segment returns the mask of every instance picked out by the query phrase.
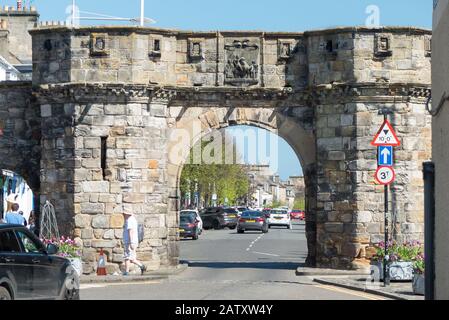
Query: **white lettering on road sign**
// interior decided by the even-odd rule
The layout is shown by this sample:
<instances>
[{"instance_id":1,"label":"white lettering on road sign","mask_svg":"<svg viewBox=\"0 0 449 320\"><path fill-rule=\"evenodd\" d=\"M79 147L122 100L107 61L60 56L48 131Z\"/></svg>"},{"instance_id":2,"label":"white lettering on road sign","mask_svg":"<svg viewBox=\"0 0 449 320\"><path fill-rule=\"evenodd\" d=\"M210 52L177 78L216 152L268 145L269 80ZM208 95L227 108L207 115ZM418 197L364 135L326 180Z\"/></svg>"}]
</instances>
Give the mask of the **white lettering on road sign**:
<instances>
[{"instance_id":1,"label":"white lettering on road sign","mask_svg":"<svg viewBox=\"0 0 449 320\"><path fill-rule=\"evenodd\" d=\"M387 119L384 123L378 132L371 144L375 146L400 146L400 142L393 128Z\"/></svg>"}]
</instances>

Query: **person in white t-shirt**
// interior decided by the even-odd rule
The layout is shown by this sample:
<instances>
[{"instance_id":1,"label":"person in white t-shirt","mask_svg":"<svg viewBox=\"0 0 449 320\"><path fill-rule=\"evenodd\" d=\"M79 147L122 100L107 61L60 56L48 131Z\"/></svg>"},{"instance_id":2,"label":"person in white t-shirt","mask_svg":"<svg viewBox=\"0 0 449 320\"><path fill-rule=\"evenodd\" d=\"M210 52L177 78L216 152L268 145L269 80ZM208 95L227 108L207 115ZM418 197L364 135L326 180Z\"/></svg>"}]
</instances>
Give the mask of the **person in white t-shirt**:
<instances>
[{"instance_id":1,"label":"person in white t-shirt","mask_svg":"<svg viewBox=\"0 0 449 320\"><path fill-rule=\"evenodd\" d=\"M133 263L137 265L141 270L141 275L146 271L146 267L142 263L137 260L137 256L136 251L139 243L138 238L138 225L137 220L132 213L124 212L123 214L124 218L123 235L124 249L125 270L123 275L129 275L130 264Z\"/></svg>"}]
</instances>

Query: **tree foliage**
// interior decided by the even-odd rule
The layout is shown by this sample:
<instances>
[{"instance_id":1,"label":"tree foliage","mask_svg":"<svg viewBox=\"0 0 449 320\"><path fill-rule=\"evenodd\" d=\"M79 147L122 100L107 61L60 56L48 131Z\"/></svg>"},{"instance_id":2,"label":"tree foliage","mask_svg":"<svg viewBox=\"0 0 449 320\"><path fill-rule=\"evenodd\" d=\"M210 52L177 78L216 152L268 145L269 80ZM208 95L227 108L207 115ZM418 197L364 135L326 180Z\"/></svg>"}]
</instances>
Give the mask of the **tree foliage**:
<instances>
[{"instance_id":1,"label":"tree foliage","mask_svg":"<svg viewBox=\"0 0 449 320\"><path fill-rule=\"evenodd\" d=\"M210 156L214 157L216 150L218 155L215 163L209 164L205 164L203 160L203 155L204 151L214 139L206 139L201 142L201 164L194 164L194 155L195 147L191 150L187 164L184 165L180 182L180 187L183 199L189 192L192 196L192 203L194 192L198 192L201 198L207 206L212 203L212 194L217 193L217 204L224 204L227 198L229 204L237 204L245 199L249 192L250 184L246 169L243 165L237 164L235 160L233 164L226 164L225 159L227 150L225 142L221 144L222 151L220 156L220 150L212 149ZM238 153L234 150L234 158L232 159L239 159Z\"/></svg>"}]
</instances>

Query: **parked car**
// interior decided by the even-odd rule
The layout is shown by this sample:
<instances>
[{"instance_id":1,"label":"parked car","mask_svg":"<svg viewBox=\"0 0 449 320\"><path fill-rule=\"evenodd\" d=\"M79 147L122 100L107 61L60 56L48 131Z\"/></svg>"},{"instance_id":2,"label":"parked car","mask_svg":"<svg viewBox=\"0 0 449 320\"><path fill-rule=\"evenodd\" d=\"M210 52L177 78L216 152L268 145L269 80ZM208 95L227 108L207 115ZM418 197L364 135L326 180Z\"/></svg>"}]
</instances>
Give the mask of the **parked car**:
<instances>
[{"instance_id":1,"label":"parked car","mask_svg":"<svg viewBox=\"0 0 449 320\"><path fill-rule=\"evenodd\" d=\"M203 231L203 222L199 213L198 210L194 209L191 209L187 210L181 210L179 215L190 214L194 215L197 220L198 220L199 234L201 235Z\"/></svg>"},{"instance_id":2,"label":"parked car","mask_svg":"<svg viewBox=\"0 0 449 320\"><path fill-rule=\"evenodd\" d=\"M203 226L205 230L213 228L217 230L227 227L231 229L235 229L237 225L238 221L238 211L232 208L211 207L206 209L202 214L200 214L203 221Z\"/></svg>"},{"instance_id":3,"label":"parked car","mask_svg":"<svg viewBox=\"0 0 449 320\"><path fill-rule=\"evenodd\" d=\"M249 211L249 208L243 207L237 207L236 209L238 212L239 217L244 213L242 212Z\"/></svg>"},{"instance_id":4,"label":"parked car","mask_svg":"<svg viewBox=\"0 0 449 320\"><path fill-rule=\"evenodd\" d=\"M274 209L270 211L270 216L268 219L269 229L273 226L284 226L288 228L286 229L291 229L292 227L290 216L288 212L289 211L278 209Z\"/></svg>"},{"instance_id":5,"label":"parked car","mask_svg":"<svg viewBox=\"0 0 449 320\"><path fill-rule=\"evenodd\" d=\"M237 230L238 233L243 233L249 230L261 231L263 233L268 233L268 220L265 215L261 212L257 211L245 211L240 218L238 223Z\"/></svg>"},{"instance_id":6,"label":"parked car","mask_svg":"<svg viewBox=\"0 0 449 320\"><path fill-rule=\"evenodd\" d=\"M225 227L227 227L232 230L236 228L238 223L239 215L239 211L233 208L226 208L228 209L224 209L224 213Z\"/></svg>"},{"instance_id":7,"label":"parked car","mask_svg":"<svg viewBox=\"0 0 449 320\"><path fill-rule=\"evenodd\" d=\"M57 256L58 247L52 244L45 245L31 232L26 227L18 225L0 224L0 300L60 299L61 300L79 300L79 277L68 259Z\"/></svg>"},{"instance_id":8,"label":"parked car","mask_svg":"<svg viewBox=\"0 0 449 320\"><path fill-rule=\"evenodd\" d=\"M303 221L304 219L305 221L305 212L301 210L292 210L290 214L291 218L291 219L295 219Z\"/></svg>"},{"instance_id":9,"label":"parked car","mask_svg":"<svg viewBox=\"0 0 449 320\"><path fill-rule=\"evenodd\" d=\"M180 237L183 238L190 238L190 237L194 240L198 240L200 232L199 231L199 220L197 219L196 218L195 214L191 213L192 214L184 214L180 215L180 224L179 229Z\"/></svg>"}]
</instances>

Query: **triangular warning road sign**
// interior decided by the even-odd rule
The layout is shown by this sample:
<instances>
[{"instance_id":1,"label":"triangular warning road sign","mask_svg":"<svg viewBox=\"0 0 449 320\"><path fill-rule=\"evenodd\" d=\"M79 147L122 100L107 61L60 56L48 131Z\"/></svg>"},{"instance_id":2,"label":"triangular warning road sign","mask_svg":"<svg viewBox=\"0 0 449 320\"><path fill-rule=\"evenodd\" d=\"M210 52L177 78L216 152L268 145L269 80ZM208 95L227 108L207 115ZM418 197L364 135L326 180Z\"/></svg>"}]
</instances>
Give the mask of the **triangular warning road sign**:
<instances>
[{"instance_id":1,"label":"triangular warning road sign","mask_svg":"<svg viewBox=\"0 0 449 320\"><path fill-rule=\"evenodd\" d=\"M371 145L376 146L400 146L401 144L393 128L389 122L390 121L386 120L371 143Z\"/></svg>"}]
</instances>

